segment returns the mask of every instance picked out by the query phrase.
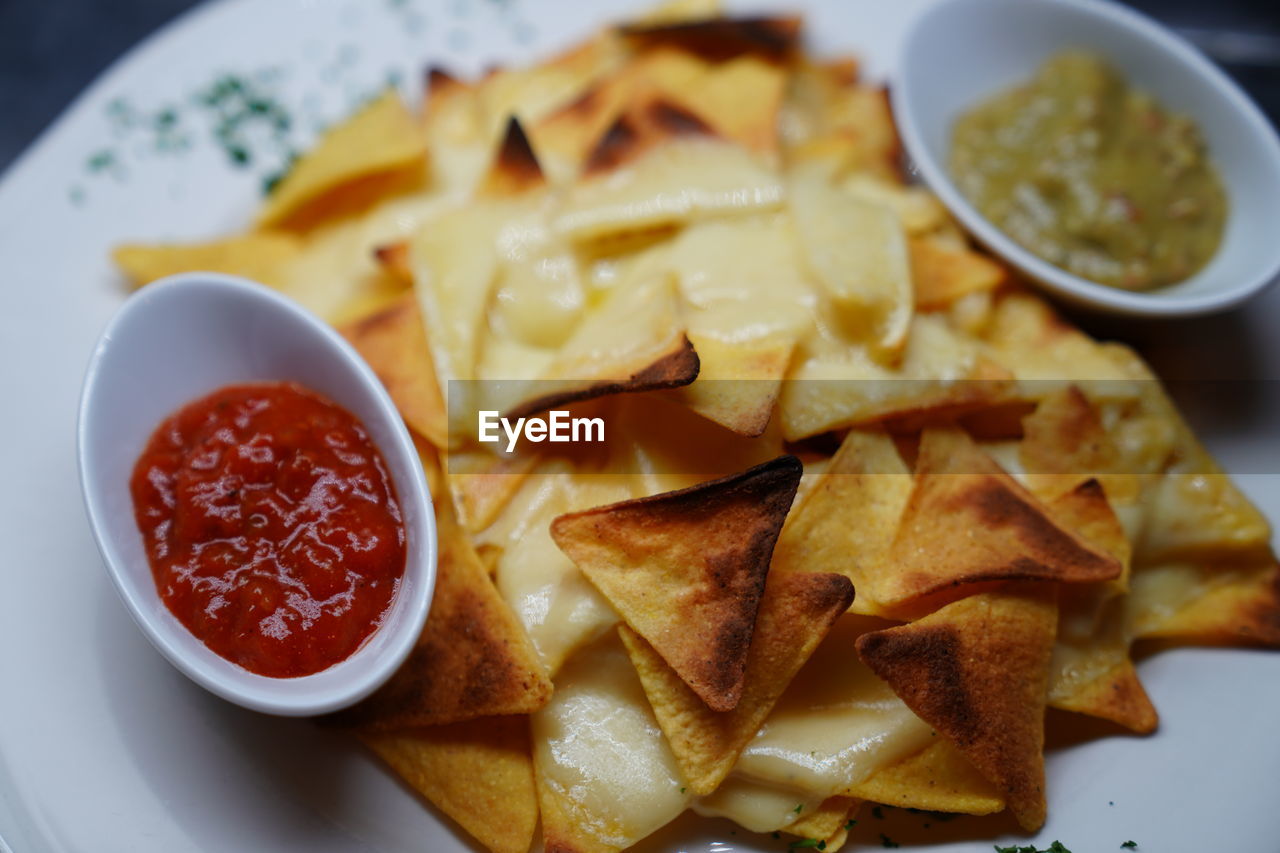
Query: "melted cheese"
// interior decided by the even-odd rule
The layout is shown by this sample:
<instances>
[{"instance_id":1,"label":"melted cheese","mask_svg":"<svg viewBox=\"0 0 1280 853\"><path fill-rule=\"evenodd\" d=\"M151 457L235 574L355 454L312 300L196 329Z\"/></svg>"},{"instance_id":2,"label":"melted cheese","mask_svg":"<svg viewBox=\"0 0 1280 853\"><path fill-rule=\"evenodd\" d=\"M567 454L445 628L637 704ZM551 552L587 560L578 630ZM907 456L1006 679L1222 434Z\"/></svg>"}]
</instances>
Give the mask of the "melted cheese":
<instances>
[{"instance_id":1,"label":"melted cheese","mask_svg":"<svg viewBox=\"0 0 1280 853\"><path fill-rule=\"evenodd\" d=\"M576 655L556 678L556 690L549 704L532 717L536 766L541 782L562 797L574 826L608 845L625 848L674 819L691 801L673 756L651 710L639 680L615 632Z\"/></svg>"},{"instance_id":2,"label":"melted cheese","mask_svg":"<svg viewBox=\"0 0 1280 853\"><path fill-rule=\"evenodd\" d=\"M794 789L754 782L737 775L731 775L711 794L700 798L691 805L694 812L707 817L721 817L729 819L752 832L765 833L781 829L795 822L799 816L810 814L821 806L825 798Z\"/></svg>"},{"instance_id":3,"label":"melted cheese","mask_svg":"<svg viewBox=\"0 0 1280 853\"><path fill-rule=\"evenodd\" d=\"M933 736L931 728L914 714L853 652L855 638L873 623L863 617L847 615L842 618L799 673L755 739L746 748L735 771L752 781L804 791L813 797L821 798L842 793L878 770L923 748Z\"/></svg>"},{"instance_id":4,"label":"melted cheese","mask_svg":"<svg viewBox=\"0 0 1280 853\"><path fill-rule=\"evenodd\" d=\"M635 497L638 483L631 477L600 475L577 477L565 470L554 473L533 473L496 522L479 537L480 543L502 547L495 574L498 589L529 635L545 667L553 675L570 654L617 623L618 616L600 594L550 538L550 523L559 514Z\"/></svg>"}]
</instances>

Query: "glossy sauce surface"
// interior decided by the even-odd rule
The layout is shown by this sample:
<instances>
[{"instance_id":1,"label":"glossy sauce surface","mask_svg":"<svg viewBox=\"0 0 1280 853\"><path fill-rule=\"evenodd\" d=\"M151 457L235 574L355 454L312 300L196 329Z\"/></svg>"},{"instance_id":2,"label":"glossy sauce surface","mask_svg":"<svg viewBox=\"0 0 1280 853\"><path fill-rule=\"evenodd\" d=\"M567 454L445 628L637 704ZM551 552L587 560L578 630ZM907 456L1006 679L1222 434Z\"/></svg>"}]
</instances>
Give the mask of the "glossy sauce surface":
<instances>
[{"instance_id":1,"label":"glossy sauce surface","mask_svg":"<svg viewBox=\"0 0 1280 853\"><path fill-rule=\"evenodd\" d=\"M264 383L223 388L178 410L158 427L137 462L130 482L135 512L160 596L173 614L211 650L253 672L271 677L296 677L319 672L351 656L377 627L394 599L405 569L406 535L393 485L384 462L359 420L338 405L293 383Z\"/></svg>"}]
</instances>

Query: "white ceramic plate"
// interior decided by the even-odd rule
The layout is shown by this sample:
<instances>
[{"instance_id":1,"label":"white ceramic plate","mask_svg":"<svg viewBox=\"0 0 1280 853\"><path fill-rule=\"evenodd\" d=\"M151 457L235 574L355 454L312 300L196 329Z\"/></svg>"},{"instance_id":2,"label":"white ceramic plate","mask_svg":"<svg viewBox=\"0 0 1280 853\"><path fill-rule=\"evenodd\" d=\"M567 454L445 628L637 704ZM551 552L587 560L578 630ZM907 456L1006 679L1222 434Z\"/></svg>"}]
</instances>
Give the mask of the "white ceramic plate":
<instances>
[{"instance_id":1,"label":"white ceramic plate","mask_svg":"<svg viewBox=\"0 0 1280 853\"><path fill-rule=\"evenodd\" d=\"M259 177L232 171L216 148L199 143L179 157L155 154L135 132L114 136L107 106L119 95L150 109L185 97L220 73L283 66L289 99L324 119L338 116L396 67L410 89L427 60L475 73L491 61L526 62L633 8L629 0L591 4L513 0L223 0L188 14L140 46L98 80L0 181L0 437L0 533L0 833L16 853L146 851L468 851L470 842L350 742L303 722L259 716L215 699L178 673L144 640L112 590L88 531L75 473L74 417L82 376L95 340L125 294L107 259L110 246L123 239L208 237L242 225L258 200ZM1163 717L1160 732L1151 738L1110 737L1050 753L1049 822L1036 841L1059 839L1076 853L1114 850L1131 838L1145 851L1275 850L1278 842L1280 654L1242 650L1180 650L1147 659L1140 671ZM1116 325L1109 333L1145 343L1166 373L1241 380L1192 414L1207 441L1232 471L1258 472L1240 480L1273 520L1280 515L1280 298L1277 288L1239 314L1162 326ZM925 0L835 0L812 4L809 30L817 50L859 52L878 76L890 67L903 25ZM907 848L949 838L931 850L990 852L993 840L1011 843L1007 822L963 818L923 830L920 817L892 811L883 823L866 812L854 837L878 849L882 830ZM684 818L640 847L650 851L784 851L787 842L749 835L727 823ZM107 144L120 148L127 175L89 174L85 161Z\"/></svg>"}]
</instances>

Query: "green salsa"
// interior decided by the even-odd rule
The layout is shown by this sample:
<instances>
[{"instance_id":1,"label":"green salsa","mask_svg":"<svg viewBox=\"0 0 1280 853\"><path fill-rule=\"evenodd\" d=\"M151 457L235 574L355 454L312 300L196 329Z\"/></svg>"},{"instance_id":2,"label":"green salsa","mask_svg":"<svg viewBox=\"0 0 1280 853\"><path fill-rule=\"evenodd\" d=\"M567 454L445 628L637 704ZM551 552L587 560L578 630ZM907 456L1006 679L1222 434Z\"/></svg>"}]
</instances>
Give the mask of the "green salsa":
<instances>
[{"instance_id":1,"label":"green salsa","mask_svg":"<svg viewBox=\"0 0 1280 853\"><path fill-rule=\"evenodd\" d=\"M1184 280L1205 265L1219 247L1227 211L1226 194L1197 126L1186 116L1170 114L1145 93L1131 89L1114 69L1094 55L1070 50L1049 58L1028 83L992 98L961 116L954 126L950 167L962 193L992 222L1014 240L1046 261L1085 278L1122 289L1145 290Z\"/></svg>"}]
</instances>

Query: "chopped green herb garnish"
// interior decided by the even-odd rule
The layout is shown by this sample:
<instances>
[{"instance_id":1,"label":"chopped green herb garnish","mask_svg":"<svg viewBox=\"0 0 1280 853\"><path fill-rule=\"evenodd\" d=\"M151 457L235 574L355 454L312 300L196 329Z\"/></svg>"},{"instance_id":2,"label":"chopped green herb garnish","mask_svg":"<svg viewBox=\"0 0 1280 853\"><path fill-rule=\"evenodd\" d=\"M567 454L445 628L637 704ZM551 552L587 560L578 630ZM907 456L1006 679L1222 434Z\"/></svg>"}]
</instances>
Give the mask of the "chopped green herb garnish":
<instances>
[{"instance_id":1,"label":"chopped green herb garnish","mask_svg":"<svg viewBox=\"0 0 1280 853\"><path fill-rule=\"evenodd\" d=\"M103 149L90 156L86 164L89 171L96 173L107 170L115 166L117 162L116 155L114 151L110 149Z\"/></svg>"},{"instance_id":2,"label":"chopped green herb garnish","mask_svg":"<svg viewBox=\"0 0 1280 853\"><path fill-rule=\"evenodd\" d=\"M845 831L851 831L857 824L857 820L853 819L849 819L844 826Z\"/></svg>"},{"instance_id":3,"label":"chopped green herb garnish","mask_svg":"<svg viewBox=\"0 0 1280 853\"><path fill-rule=\"evenodd\" d=\"M1024 845L1026 846L1013 845L1005 847L994 846L996 853L1071 853L1071 851L1055 839L1048 848L1040 849L1033 845Z\"/></svg>"},{"instance_id":4,"label":"chopped green herb garnish","mask_svg":"<svg viewBox=\"0 0 1280 853\"><path fill-rule=\"evenodd\" d=\"M812 838L804 838L790 843L788 848L793 850L800 849L812 849L825 850L826 846L826 841Z\"/></svg>"},{"instance_id":5,"label":"chopped green herb garnish","mask_svg":"<svg viewBox=\"0 0 1280 853\"><path fill-rule=\"evenodd\" d=\"M681 786L679 790L681 794L685 794L687 789L687 787L685 786Z\"/></svg>"},{"instance_id":6,"label":"chopped green herb garnish","mask_svg":"<svg viewBox=\"0 0 1280 853\"><path fill-rule=\"evenodd\" d=\"M883 848L898 848L901 846L883 833L879 833Z\"/></svg>"},{"instance_id":7,"label":"chopped green herb garnish","mask_svg":"<svg viewBox=\"0 0 1280 853\"><path fill-rule=\"evenodd\" d=\"M1138 846L1136 842L1131 840L1123 842L1120 846L1121 848L1132 849L1137 849Z\"/></svg>"},{"instance_id":8,"label":"chopped green herb garnish","mask_svg":"<svg viewBox=\"0 0 1280 853\"><path fill-rule=\"evenodd\" d=\"M884 819L883 811L881 806L878 805L872 808L872 814L875 818L880 819Z\"/></svg>"},{"instance_id":9,"label":"chopped green herb garnish","mask_svg":"<svg viewBox=\"0 0 1280 853\"><path fill-rule=\"evenodd\" d=\"M793 809L793 813L800 814L803 808L803 804L799 804Z\"/></svg>"}]
</instances>

